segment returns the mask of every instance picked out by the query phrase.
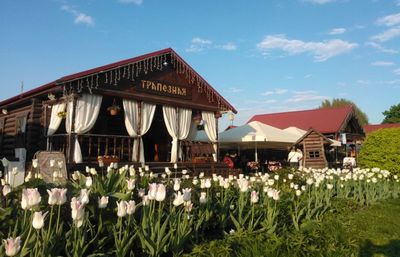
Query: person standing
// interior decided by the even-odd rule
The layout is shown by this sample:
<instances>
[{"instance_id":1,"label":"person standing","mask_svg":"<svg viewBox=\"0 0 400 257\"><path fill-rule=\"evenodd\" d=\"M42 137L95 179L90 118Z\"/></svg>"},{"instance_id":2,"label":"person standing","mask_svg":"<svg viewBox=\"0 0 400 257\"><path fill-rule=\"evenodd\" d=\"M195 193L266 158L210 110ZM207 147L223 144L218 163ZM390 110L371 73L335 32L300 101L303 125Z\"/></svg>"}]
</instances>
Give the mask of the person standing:
<instances>
[{"instance_id":1,"label":"person standing","mask_svg":"<svg viewBox=\"0 0 400 257\"><path fill-rule=\"evenodd\" d=\"M296 168L296 170L299 166L299 157L300 157L298 152L297 152L295 147L292 147L290 152L289 152L287 161L289 162L291 168Z\"/></svg>"}]
</instances>

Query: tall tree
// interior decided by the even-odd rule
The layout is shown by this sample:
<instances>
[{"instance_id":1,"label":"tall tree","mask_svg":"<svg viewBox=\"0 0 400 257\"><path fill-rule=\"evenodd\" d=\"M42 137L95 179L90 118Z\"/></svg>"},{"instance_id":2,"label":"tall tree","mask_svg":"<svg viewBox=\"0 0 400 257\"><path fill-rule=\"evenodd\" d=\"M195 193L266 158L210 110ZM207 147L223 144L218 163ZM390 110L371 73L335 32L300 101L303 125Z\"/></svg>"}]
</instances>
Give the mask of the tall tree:
<instances>
[{"instance_id":1,"label":"tall tree","mask_svg":"<svg viewBox=\"0 0 400 257\"><path fill-rule=\"evenodd\" d=\"M353 102L349 100L341 98L333 98L332 101L328 100L327 99L323 101L319 107L320 108L324 108L339 107L347 105L352 105L355 111L355 113L361 125L365 125L368 124L368 116Z\"/></svg>"},{"instance_id":2,"label":"tall tree","mask_svg":"<svg viewBox=\"0 0 400 257\"><path fill-rule=\"evenodd\" d=\"M382 124L389 123L400 123L400 102L399 104L391 106L389 110L387 110L382 113L385 117L383 121L382 120Z\"/></svg>"}]
</instances>

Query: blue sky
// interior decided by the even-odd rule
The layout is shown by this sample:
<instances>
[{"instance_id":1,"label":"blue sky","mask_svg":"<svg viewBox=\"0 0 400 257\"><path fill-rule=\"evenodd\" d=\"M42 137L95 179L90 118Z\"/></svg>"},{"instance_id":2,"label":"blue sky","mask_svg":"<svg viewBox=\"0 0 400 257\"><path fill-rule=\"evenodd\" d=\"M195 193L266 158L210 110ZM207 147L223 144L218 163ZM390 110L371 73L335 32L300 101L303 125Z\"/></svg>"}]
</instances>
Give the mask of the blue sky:
<instances>
[{"instance_id":1,"label":"blue sky","mask_svg":"<svg viewBox=\"0 0 400 257\"><path fill-rule=\"evenodd\" d=\"M65 75L165 48L171 47L180 55L233 105L240 111L233 122L237 125L243 124L254 114L317 108L323 99L344 98L354 101L368 116L371 123L380 123L383 118L382 112L400 102L400 0L304 0L226 1L204 0L200 1L176 0L2 0L0 11L0 75L1 100L20 93L20 85L23 80L25 91L39 86ZM228 123L225 116L220 127L225 127Z\"/></svg>"}]
</instances>

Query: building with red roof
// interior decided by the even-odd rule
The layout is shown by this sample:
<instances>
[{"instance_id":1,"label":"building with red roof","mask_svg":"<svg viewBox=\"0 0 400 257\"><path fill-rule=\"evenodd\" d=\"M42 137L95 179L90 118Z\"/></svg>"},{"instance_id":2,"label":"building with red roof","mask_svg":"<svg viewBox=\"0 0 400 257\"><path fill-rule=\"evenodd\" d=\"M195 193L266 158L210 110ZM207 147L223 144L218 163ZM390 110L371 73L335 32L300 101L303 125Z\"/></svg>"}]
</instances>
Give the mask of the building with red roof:
<instances>
[{"instance_id":1,"label":"building with red roof","mask_svg":"<svg viewBox=\"0 0 400 257\"><path fill-rule=\"evenodd\" d=\"M249 121L259 121L268 125L283 129L293 126L307 131L312 128L325 136L334 139L339 139L341 134L346 133L347 140L356 140L361 139L364 135L363 128L355 114L352 105L346 105L341 107L326 108L286 112L254 115Z\"/></svg>"},{"instance_id":2,"label":"building with red roof","mask_svg":"<svg viewBox=\"0 0 400 257\"><path fill-rule=\"evenodd\" d=\"M380 129L392 128L396 128L400 127L400 123L388 123L386 124L370 124L366 125L363 127L366 134L366 135L370 134L370 133Z\"/></svg>"}]
</instances>

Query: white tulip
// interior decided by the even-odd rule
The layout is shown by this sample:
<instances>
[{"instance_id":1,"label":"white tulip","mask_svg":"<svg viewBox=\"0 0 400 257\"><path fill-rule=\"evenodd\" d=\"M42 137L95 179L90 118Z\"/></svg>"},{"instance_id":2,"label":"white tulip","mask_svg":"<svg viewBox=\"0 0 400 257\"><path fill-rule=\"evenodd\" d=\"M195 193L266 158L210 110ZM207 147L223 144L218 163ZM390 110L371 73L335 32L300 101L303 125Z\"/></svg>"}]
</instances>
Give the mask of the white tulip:
<instances>
[{"instance_id":1,"label":"white tulip","mask_svg":"<svg viewBox=\"0 0 400 257\"><path fill-rule=\"evenodd\" d=\"M256 191L252 191L251 194L251 198L250 196L251 203L257 203L259 200L259 193Z\"/></svg>"},{"instance_id":2,"label":"white tulip","mask_svg":"<svg viewBox=\"0 0 400 257\"><path fill-rule=\"evenodd\" d=\"M93 177L89 176L87 178L86 176L85 184L87 188L90 188L92 186L93 182L92 178Z\"/></svg>"},{"instance_id":3,"label":"white tulip","mask_svg":"<svg viewBox=\"0 0 400 257\"><path fill-rule=\"evenodd\" d=\"M52 158L49 162L50 167L54 167L55 163L55 160L53 159Z\"/></svg>"},{"instance_id":4,"label":"white tulip","mask_svg":"<svg viewBox=\"0 0 400 257\"><path fill-rule=\"evenodd\" d=\"M186 203L187 202L191 200L191 188L185 188L182 190L183 194L183 199Z\"/></svg>"},{"instance_id":5,"label":"white tulip","mask_svg":"<svg viewBox=\"0 0 400 257\"><path fill-rule=\"evenodd\" d=\"M174 206L178 206L184 203L183 195L182 195L180 191L179 191L173 195L175 195L175 200L174 198L173 204Z\"/></svg>"},{"instance_id":6,"label":"white tulip","mask_svg":"<svg viewBox=\"0 0 400 257\"><path fill-rule=\"evenodd\" d=\"M32 162L32 167L36 169L38 166L38 159L33 159Z\"/></svg>"},{"instance_id":7,"label":"white tulip","mask_svg":"<svg viewBox=\"0 0 400 257\"><path fill-rule=\"evenodd\" d=\"M48 204L51 205L61 205L65 203L67 199L66 195L67 189L65 188L52 188L51 190L47 190L49 196L48 200Z\"/></svg>"},{"instance_id":8,"label":"white tulip","mask_svg":"<svg viewBox=\"0 0 400 257\"><path fill-rule=\"evenodd\" d=\"M136 209L136 204L134 200L129 200L131 201L127 202L127 204L126 213L129 215L135 214L134 213Z\"/></svg>"},{"instance_id":9,"label":"white tulip","mask_svg":"<svg viewBox=\"0 0 400 257\"><path fill-rule=\"evenodd\" d=\"M79 198L82 203L83 204L85 205L90 202L89 201L90 190L86 189L81 189L80 193L80 197Z\"/></svg>"},{"instance_id":10,"label":"white tulip","mask_svg":"<svg viewBox=\"0 0 400 257\"><path fill-rule=\"evenodd\" d=\"M128 179L126 180L127 182L127 189L130 191L134 190L135 186L135 179Z\"/></svg>"},{"instance_id":11,"label":"white tulip","mask_svg":"<svg viewBox=\"0 0 400 257\"><path fill-rule=\"evenodd\" d=\"M44 224L44 220L48 212L44 213L43 215L41 211L39 212L34 212L33 217L32 225L35 229L39 229L43 228Z\"/></svg>"},{"instance_id":12,"label":"white tulip","mask_svg":"<svg viewBox=\"0 0 400 257\"><path fill-rule=\"evenodd\" d=\"M6 196L12 191L10 185L7 184L3 186L2 192L3 196Z\"/></svg>"},{"instance_id":13,"label":"white tulip","mask_svg":"<svg viewBox=\"0 0 400 257\"><path fill-rule=\"evenodd\" d=\"M102 209L106 208L108 204L109 198L108 196L101 196L103 197L99 197L98 200L98 206L101 210Z\"/></svg>"},{"instance_id":14,"label":"white tulip","mask_svg":"<svg viewBox=\"0 0 400 257\"><path fill-rule=\"evenodd\" d=\"M37 206L41 201L41 197L39 192L37 188L26 188L28 189L23 189L22 191L21 208L25 210L31 209Z\"/></svg>"},{"instance_id":15,"label":"white tulip","mask_svg":"<svg viewBox=\"0 0 400 257\"><path fill-rule=\"evenodd\" d=\"M117 207L118 205L117 212L117 216L121 218L125 216L126 216L127 212L127 202L123 200L119 201L121 202L117 202Z\"/></svg>"},{"instance_id":16,"label":"white tulip","mask_svg":"<svg viewBox=\"0 0 400 257\"><path fill-rule=\"evenodd\" d=\"M205 204L207 202L206 195L207 197L207 193L206 192L202 192L201 191L199 200L200 204Z\"/></svg>"},{"instance_id":17,"label":"white tulip","mask_svg":"<svg viewBox=\"0 0 400 257\"><path fill-rule=\"evenodd\" d=\"M164 201L164 200L166 197L166 189L164 185L162 184L158 184L157 187L157 192L155 198L155 200L160 202Z\"/></svg>"}]
</instances>

